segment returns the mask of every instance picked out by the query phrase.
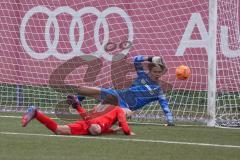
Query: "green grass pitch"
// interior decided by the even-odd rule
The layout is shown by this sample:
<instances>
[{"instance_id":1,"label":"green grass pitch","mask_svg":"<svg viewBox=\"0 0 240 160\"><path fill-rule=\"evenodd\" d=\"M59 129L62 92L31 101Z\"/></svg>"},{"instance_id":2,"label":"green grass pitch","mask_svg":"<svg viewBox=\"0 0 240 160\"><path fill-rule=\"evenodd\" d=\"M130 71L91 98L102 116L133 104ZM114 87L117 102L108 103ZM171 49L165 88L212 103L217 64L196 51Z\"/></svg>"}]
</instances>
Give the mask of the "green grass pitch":
<instances>
[{"instance_id":1,"label":"green grass pitch","mask_svg":"<svg viewBox=\"0 0 240 160\"><path fill-rule=\"evenodd\" d=\"M7 118L5 113L0 113L0 160L67 160L135 160L218 160L239 160L240 156L240 129L232 129L210 128L199 126L180 126L170 127L147 125L131 125L131 129L138 135L134 136L126 136L122 134L110 135L103 135L98 137L90 136L55 136L42 125L35 120L30 123L25 129L21 127L19 118Z\"/></svg>"}]
</instances>

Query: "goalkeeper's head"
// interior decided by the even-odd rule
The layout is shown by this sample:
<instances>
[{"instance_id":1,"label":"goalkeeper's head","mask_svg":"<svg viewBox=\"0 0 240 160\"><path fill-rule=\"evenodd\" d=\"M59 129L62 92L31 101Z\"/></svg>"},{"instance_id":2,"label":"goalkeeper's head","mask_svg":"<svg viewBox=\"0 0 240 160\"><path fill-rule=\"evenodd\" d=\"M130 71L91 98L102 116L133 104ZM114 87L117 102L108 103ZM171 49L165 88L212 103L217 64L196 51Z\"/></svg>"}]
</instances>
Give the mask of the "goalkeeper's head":
<instances>
[{"instance_id":1,"label":"goalkeeper's head","mask_svg":"<svg viewBox=\"0 0 240 160\"><path fill-rule=\"evenodd\" d=\"M101 129L100 125L96 124L91 124L89 128L88 127L88 131L91 133L89 134L96 136L101 134Z\"/></svg>"},{"instance_id":2,"label":"goalkeeper's head","mask_svg":"<svg viewBox=\"0 0 240 160\"><path fill-rule=\"evenodd\" d=\"M148 64L149 73L150 77L154 80L157 80L159 78L167 72L167 68L165 64L162 65L158 64L156 64L151 62L149 63Z\"/></svg>"},{"instance_id":3,"label":"goalkeeper's head","mask_svg":"<svg viewBox=\"0 0 240 160\"><path fill-rule=\"evenodd\" d=\"M159 73L160 74L165 74L167 72L167 68L163 58L158 56L156 56L150 57L152 56L148 57L148 61L151 63L148 64L148 68L150 72L154 72L154 71Z\"/></svg>"}]
</instances>

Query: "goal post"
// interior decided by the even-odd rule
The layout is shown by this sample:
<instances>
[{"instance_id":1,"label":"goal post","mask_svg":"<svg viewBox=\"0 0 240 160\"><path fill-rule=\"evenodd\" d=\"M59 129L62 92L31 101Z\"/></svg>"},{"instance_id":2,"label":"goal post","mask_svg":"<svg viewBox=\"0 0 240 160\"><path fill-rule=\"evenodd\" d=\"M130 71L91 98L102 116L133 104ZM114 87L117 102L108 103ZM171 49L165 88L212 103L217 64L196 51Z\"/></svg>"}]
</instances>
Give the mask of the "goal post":
<instances>
[{"instance_id":1,"label":"goal post","mask_svg":"<svg viewBox=\"0 0 240 160\"><path fill-rule=\"evenodd\" d=\"M36 104L43 112L55 114L59 110L58 104L62 104L69 93L78 94L77 86L103 87L107 88L124 89L130 86L136 76L133 60L136 55L151 56L161 56L165 61L169 71L160 78L160 84L165 93L176 122L202 123L209 126L240 126L240 48L239 37L240 11L240 0L188 0L176 1L154 0L93 0L85 1L73 0L69 1L43 0L30 0L26 1L12 0L0 1L0 11L1 15L0 26L0 112L24 112L30 104ZM136 111L131 121L144 122L164 123L164 114L158 102L153 102ZM187 65L191 70L191 76L186 80L180 80L176 78L175 71L179 65ZM82 104L90 110L99 101L88 97ZM147 72L147 63L142 63Z\"/></svg>"},{"instance_id":2,"label":"goal post","mask_svg":"<svg viewBox=\"0 0 240 160\"><path fill-rule=\"evenodd\" d=\"M217 51L217 18L217 0L209 0L209 37L208 56L208 104L207 111L209 116L209 120L207 121L207 125L213 127L211 126L215 126L216 122L216 96L217 92L216 85L216 75L217 69L216 71L217 63L217 55L216 57Z\"/></svg>"}]
</instances>

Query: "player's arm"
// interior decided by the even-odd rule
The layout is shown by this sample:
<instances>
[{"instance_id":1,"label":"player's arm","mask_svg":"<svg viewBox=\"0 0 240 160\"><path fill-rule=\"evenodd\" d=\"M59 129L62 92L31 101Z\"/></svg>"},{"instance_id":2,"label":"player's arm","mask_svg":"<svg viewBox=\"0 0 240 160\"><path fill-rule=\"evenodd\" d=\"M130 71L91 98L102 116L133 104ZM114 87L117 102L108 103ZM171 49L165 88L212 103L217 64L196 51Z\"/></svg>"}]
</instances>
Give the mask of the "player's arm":
<instances>
[{"instance_id":1,"label":"player's arm","mask_svg":"<svg viewBox=\"0 0 240 160\"><path fill-rule=\"evenodd\" d=\"M112 127L111 129L115 132L117 132L122 130L122 127L116 126L118 127Z\"/></svg>"},{"instance_id":2,"label":"player's arm","mask_svg":"<svg viewBox=\"0 0 240 160\"><path fill-rule=\"evenodd\" d=\"M117 133L117 132L122 130L122 128L117 126L118 127L112 127L108 129L105 133Z\"/></svg>"},{"instance_id":3,"label":"player's arm","mask_svg":"<svg viewBox=\"0 0 240 160\"><path fill-rule=\"evenodd\" d=\"M168 126L174 126L173 114L172 113L169 107L169 104L166 98L165 99L165 95L163 93L159 95L159 102L162 109L165 115L165 116L167 123Z\"/></svg>"},{"instance_id":4,"label":"player's arm","mask_svg":"<svg viewBox=\"0 0 240 160\"><path fill-rule=\"evenodd\" d=\"M132 135L136 135L132 133L134 132L131 132L131 130L127 123L127 122L125 114L122 109L119 108L118 112L117 113L117 117L119 124L119 128L120 126L125 135Z\"/></svg>"},{"instance_id":5,"label":"player's arm","mask_svg":"<svg viewBox=\"0 0 240 160\"><path fill-rule=\"evenodd\" d=\"M163 70L165 74L167 72L167 68L165 63L163 59L161 58L163 57L155 56L144 56L138 55L140 56L135 56L134 61L134 65L136 70L138 74L144 71L142 64L142 62L147 61L156 65L156 66L160 66Z\"/></svg>"},{"instance_id":6,"label":"player's arm","mask_svg":"<svg viewBox=\"0 0 240 160\"><path fill-rule=\"evenodd\" d=\"M137 55L139 56L135 56L134 59L134 63L135 69L138 75L140 76L140 75L145 73L142 65L142 62L147 61L148 61L148 57L143 57L145 56Z\"/></svg>"},{"instance_id":7,"label":"player's arm","mask_svg":"<svg viewBox=\"0 0 240 160\"><path fill-rule=\"evenodd\" d=\"M114 128L109 128L103 132L105 133L103 134L113 134L117 133L117 130L116 132Z\"/></svg>"},{"instance_id":8,"label":"player's arm","mask_svg":"<svg viewBox=\"0 0 240 160\"><path fill-rule=\"evenodd\" d=\"M77 111L84 120L88 119L89 117L89 116L86 110L80 105L76 108Z\"/></svg>"},{"instance_id":9,"label":"player's arm","mask_svg":"<svg viewBox=\"0 0 240 160\"><path fill-rule=\"evenodd\" d=\"M103 132L106 134L114 134L118 132L123 130L122 127L113 127L111 129L110 127L107 131ZM125 134L128 135L137 135L131 131L130 130L130 134Z\"/></svg>"}]
</instances>

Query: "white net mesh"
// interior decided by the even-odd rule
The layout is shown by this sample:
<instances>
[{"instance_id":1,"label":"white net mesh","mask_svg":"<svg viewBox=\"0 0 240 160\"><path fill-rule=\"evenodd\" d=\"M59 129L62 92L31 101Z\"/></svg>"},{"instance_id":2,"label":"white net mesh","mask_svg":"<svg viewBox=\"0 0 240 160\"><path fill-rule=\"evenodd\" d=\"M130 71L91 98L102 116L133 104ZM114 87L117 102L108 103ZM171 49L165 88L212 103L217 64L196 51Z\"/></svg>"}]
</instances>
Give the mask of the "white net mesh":
<instances>
[{"instance_id":1,"label":"white net mesh","mask_svg":"<svg viewBox=\"0 0 240 160\"><path fill-rule=\"evenodd\" d=\"M239 12L240 6L239 1L235 0L229 1L219 1L218 6L218 40L217 45L218 49L217 56L217 99L216 116L218 125L229 126L240 126L240 92L239 88L240 84L240 80L239 71L240 67L239 48L240 45L239 40Z\"/></svg>"},{"instance_id":2,"label":"white net mesh","mask_svg":"<svg viewBox=\"0 0 240 160\"><path fill-rule=\"evenodd\" d=\"M0 99L1 111L24 111L29 104L34 104L40 107L43 111L54 112L57 104L65 99L67 93L78 93L74 86L93 86L122 89L128 87L136 75L132 63L133 57L137 55L160 56L164 58L169 69L166 75L161 78L161 82L176 120L205 121L207 117L207 80L208 60L206 48L200 45L191 46L191 42L204 39L204 29L208 32L208 0L193 0L175 1L153 0L120 0L116 1L110 0L91 0L83 2L76 0L67 1L63 0L28 0L18 1L6 0L0 2L1 26L0 48L1 52L0 59L0 90ZM218 26L218 67L217 82L218 86L217 111L218 122L225 123L231 119L239 122L239 62L239 58L227 58L222 53L220 47L220 25L231 26L229 30L229 48L233 50L238 48L239 6L238 1L223 1L219 1L218 13L220 18ZM163 120L163 113L158 103L153 103L140 110L134 115L134 119L146 121ZM192 75L187 81L177 80L175 76L175 68L181 64L190 66ZM182 53L180 45L184 36L190 37L191 41L185 43L188 47ZM119 53L127 55L123 60L112 63L111 59ZM88 99L83 103L86 107L90 108L98 102L93 99ZM99 58L89 62L85 61L92 56ZM189 23L198 23L191 28L186 29ZM198 26L201 21L205 26Z\"/></svg>"}]
</instances>

